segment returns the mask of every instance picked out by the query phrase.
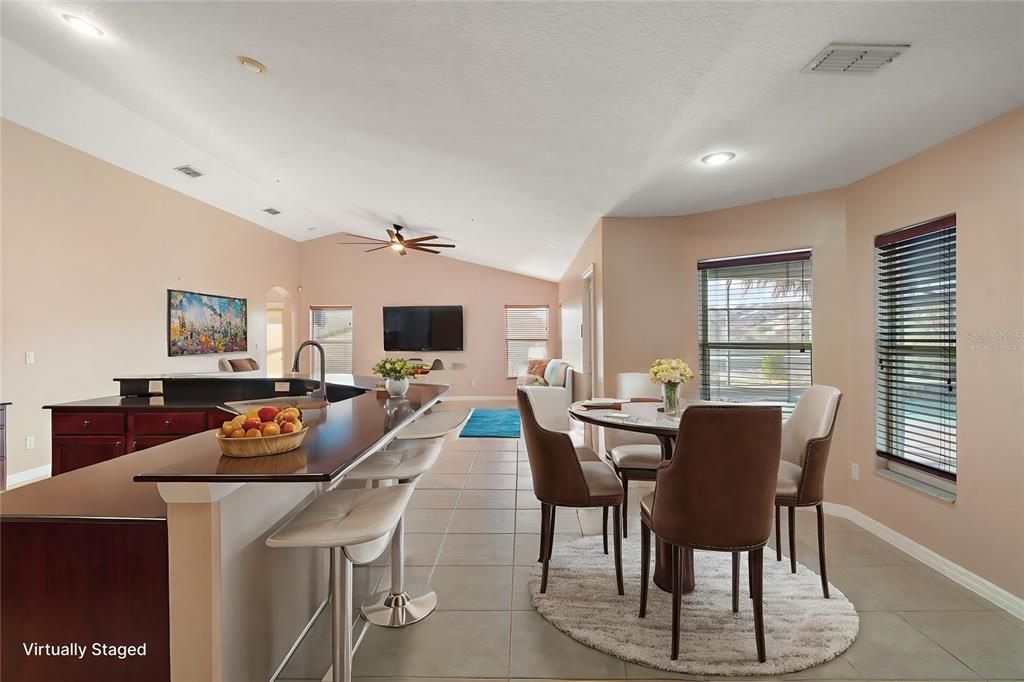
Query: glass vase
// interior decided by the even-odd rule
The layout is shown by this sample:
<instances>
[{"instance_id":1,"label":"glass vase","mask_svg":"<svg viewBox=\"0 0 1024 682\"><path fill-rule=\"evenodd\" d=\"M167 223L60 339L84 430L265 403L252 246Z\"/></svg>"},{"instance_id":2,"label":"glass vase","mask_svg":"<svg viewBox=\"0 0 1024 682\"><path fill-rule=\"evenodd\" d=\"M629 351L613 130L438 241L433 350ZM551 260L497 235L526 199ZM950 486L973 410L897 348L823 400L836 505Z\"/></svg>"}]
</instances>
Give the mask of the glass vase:
<instances>
[{"instance_id":1,"label":"glass vase","mask_svg":"<svg viewBox=\"0 0 1024 682\"><path fill-rule=\"evenodd\" d=\"M663 390L664 412L666 417L673 418L677 418L681 416L683 407L683 403L680 394L681 383L673 382L663 383Z\"/></svg>"}]
</instances>

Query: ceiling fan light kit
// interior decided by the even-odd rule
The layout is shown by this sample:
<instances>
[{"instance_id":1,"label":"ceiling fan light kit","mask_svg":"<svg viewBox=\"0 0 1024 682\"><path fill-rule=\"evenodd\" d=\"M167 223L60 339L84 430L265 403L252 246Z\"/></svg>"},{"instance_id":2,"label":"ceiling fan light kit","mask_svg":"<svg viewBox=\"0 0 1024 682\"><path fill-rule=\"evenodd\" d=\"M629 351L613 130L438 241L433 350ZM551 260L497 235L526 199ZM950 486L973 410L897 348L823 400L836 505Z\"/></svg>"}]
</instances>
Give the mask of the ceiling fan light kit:
<instances>
[{"instance_id":1,"label":"ceiling fan light kit","mask_svg":"<svg viewBox=\"0 0 1024 682\"><path fill-rule=\"evenodd\" d=\"M407 255L409 250L419 251L434 254L440 254L439 248L455 248L455 244L447 244L435 242L439 237L432 235L413 238L404 238L401 233L405 226L392 223L392 228L387 228L388 240L382 240L354 235L350 235L364 241L350 242L341 242L337 244L348 245L369 245L375 247L366 250L367 253L389 248L403 256Z\"/></svg>"}]
</instances>

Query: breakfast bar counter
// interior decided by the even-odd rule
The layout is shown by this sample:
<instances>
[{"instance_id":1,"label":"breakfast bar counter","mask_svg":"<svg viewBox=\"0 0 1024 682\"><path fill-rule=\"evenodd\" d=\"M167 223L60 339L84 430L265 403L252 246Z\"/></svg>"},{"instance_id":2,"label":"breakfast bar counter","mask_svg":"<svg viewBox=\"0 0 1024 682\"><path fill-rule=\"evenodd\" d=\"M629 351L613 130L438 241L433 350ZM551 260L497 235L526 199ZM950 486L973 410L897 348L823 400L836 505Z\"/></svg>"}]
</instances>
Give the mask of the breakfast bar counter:
<instances>
[{"instance_id":1,"label":"breakfast bar counter","mask_svg":"<svg viewBox=\"0 0 1024 682\"><path fill-rule=\"evenodd\" d=\"M412 384L405 398L393 399L376 390L375 378L329 374L326 407L302 413L309 430L300 448L282 454L241 459L222 456L214 429L182 437L0 493L0 589L4 593L0 622L4 634L0 677L13 679L214 681L268 679L326 594L327 568L323 555L315 551L272 552L263 540L323 490L343 482L344 473L385 446L407 424L430 409L448 391L445 385ZM115 412L124 408L163 411L194 408L229 413L232 400L273 400L320 383L290 375L267 378L166 377L131 379L137 388L161 381L164 395L125 395L50 406L54 411ZM23 642L146 645L141 656L84 658L28 655ZM206 384L211 397L198 395Z\"/></svg>"}]
</instances>

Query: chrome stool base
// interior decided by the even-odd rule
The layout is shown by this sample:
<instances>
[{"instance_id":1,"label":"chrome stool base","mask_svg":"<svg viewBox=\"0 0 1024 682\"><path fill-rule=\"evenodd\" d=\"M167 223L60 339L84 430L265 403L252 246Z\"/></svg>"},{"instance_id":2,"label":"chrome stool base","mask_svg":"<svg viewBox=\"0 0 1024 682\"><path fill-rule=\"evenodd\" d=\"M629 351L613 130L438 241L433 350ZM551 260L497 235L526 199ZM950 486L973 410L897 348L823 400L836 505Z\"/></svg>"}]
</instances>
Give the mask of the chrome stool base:
<instances>
[{"instance_id":1,"label":"chrome stool base","mask_svg":"<svg viewBox=\"0 0 1024 682\"><path fill-rule=\"evenodd\" d=\"M437 605L437 596L435 592L425 587L413 586L396 595L387 590L374 594L361 605L361 614L364 619L375 625L393 628L400 628L421 621L433 612Z\"/></svg>"}]
</instances>

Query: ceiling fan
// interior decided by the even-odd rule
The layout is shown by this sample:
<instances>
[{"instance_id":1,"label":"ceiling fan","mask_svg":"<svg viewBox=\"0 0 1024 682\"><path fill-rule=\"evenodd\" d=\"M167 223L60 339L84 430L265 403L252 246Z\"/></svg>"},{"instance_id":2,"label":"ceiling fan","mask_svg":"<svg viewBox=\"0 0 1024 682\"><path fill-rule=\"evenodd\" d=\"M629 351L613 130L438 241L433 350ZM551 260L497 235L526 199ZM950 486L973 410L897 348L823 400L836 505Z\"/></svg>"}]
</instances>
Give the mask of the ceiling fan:
<instances>
[{"instance_id":1,"label":"ceiling fan","mask_svg":"<svg viewBox=\"0 0 1024 682\"><path fill-rule=\"evenodd\" d=\"M436 235L408 238L403 237L401 233L405 226L392 223L392 228L387 229L389 240L382 240L356 235L349 235L364 241L344 242L338 242L338 244L351 245L371 245L375 247L364 251L367 253L383 249L390 248L403 256L410 250L421 251L434 254L439 254L438 248L455 248L454 244L437 243L432 241L438 239Z\"/></svg>"}]
</instances>

